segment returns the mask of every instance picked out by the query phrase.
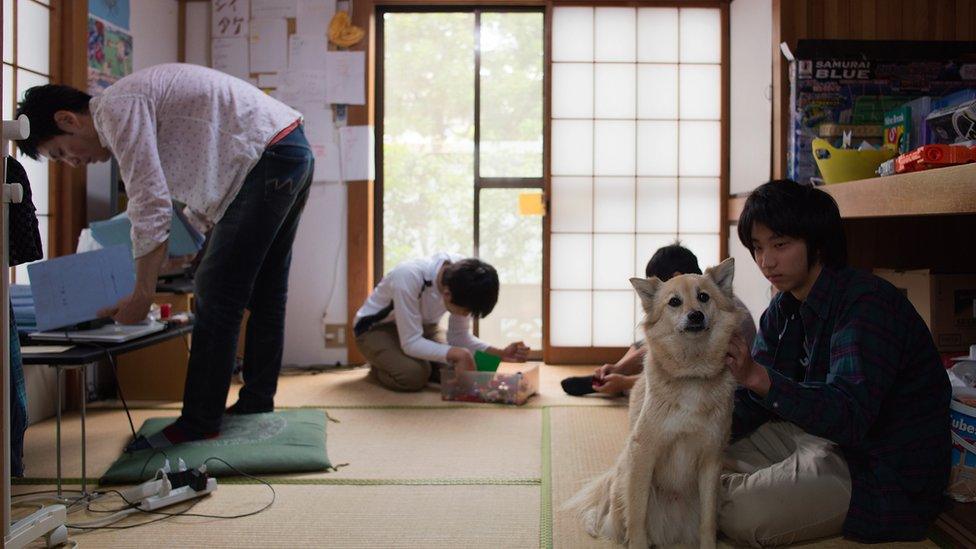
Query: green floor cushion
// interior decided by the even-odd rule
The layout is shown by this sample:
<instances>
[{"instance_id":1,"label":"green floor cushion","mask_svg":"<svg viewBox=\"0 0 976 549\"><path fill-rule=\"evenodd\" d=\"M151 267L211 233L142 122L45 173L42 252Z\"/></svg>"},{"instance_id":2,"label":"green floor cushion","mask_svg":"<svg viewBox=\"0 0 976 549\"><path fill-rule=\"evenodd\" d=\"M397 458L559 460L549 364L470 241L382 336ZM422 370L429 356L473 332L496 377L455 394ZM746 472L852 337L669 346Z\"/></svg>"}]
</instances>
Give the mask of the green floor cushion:
<instances>
[{"instance_id":1,"label":"green floor cushion","mask_svg":"<svg viewBox=\"0 0 976 549\"><path fill-rule=\"evenodd\" d=\"M123 453L112 465L99 481L103 484L140 482L153 477L168 457L172 469L176 470L179 457L190 467L196 468L212 457L220 458L242 472L250 474L272 474L323 471L331 467L326 451L325 414L322 410L300 409L260 414L224 416L220 435L216 438L179 444L163 450L144 450L128 454ZM176 420L169 417L147 419L138 432L139 435L152 435ZM206 462L208 474L214 476L239 474L218 459Z\"/></svg>"}]
</instances>

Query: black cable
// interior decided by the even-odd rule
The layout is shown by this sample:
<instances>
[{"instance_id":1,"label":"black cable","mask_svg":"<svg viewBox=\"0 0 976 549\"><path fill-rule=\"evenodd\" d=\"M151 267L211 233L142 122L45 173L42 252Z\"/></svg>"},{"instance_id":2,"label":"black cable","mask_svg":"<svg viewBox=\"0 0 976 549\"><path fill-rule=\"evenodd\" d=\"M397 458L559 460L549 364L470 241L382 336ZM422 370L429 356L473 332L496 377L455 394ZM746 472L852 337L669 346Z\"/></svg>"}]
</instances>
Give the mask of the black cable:
<instances>
[{"instance_id":1,"label":"black cable","mask_svg":"<svg viewBox=\"0 0 976 549\"><path fill-rule=\"evenodd\" d=\"M136 433L129 409L126 402L119 378L117 366L111 353L107 347L102 347L103 350L113 370L116 380L116 386L120 399L121 400L130 425L130 429L135 440L136 436Z\"/></svg>"},{"instance_id":2,"label":"black cable","mask_svg":"<svg viewBox=\"0 0 976 549\"><path fill-rule=\"evenodd\" d=\"M165 460L169 460L168 456L164 450L160 448L154 449L154 450L146 460L138 476L141 479L145 471L147 466L154 456L161 453Z\"/></svg>"},{"instance_id":3,"label":"black cable","mask_svg":"<svg viewBox=\"0 0 976 549\"><path fill-rule=\"evenodd\" d=\"M124 511L130 508L135 509L143 513L150 514L166 515L167 517L178 516L223 519L233 519L242 518L255 515L260 513L271 507L276 500L276 492L273 486L269 482L241 471L221 458L217 457L209 457L203 463L213 460L219 461L240 475L253 479L266 486L271 490L272 496L271 501L256 511L235 515L215 515L195 513L187 513L189 509L179 512L173 513L169 513L161 511L149 511L140 508L138 503L131 502L119 491L112 489L106 490L101 493L112 493L117 494L128 506L109 511L89 509L90 511L103 513Z\"/></svg>"},{"instance_id":4,"label":"black cable","mask_svg":"<svg viewBox=\"0 0 976 549\"><path fill-rule=\"evenodd\" d=\"M169 519L170 518L181 515L182 513L173 513L159 518L136 524L123 526L97 526L93 527L73 525L65 525L67 528L90 531L107 529L110 530L121 530L134 528ZM183 513L191 509L201 501L199 499L192 502ZM155 512L144 511L144 512L154 514Z\"/></svg>"}]
</instances>

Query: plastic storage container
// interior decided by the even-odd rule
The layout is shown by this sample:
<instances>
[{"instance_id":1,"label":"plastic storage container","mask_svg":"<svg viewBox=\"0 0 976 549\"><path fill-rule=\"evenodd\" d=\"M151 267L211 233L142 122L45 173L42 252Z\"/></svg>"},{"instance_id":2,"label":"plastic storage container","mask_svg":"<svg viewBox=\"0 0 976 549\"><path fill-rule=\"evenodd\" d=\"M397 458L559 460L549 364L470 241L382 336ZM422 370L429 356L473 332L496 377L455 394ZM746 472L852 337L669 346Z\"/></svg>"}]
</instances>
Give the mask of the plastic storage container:
<instances>
[{"instance_id":1,"label":"plastic storage container","mask_svg":"<svg viewBox=\"0 0 976 549\"><path fill-rule=\"evenodd\" d=\"M442 400L473 402L484 402L522 405L529 397L538 391L539 383L539 364L504 364L495 372L488 372L465 370L458 370L450 366L441 366L441 390Z\"/></svg>"}]
</instances>

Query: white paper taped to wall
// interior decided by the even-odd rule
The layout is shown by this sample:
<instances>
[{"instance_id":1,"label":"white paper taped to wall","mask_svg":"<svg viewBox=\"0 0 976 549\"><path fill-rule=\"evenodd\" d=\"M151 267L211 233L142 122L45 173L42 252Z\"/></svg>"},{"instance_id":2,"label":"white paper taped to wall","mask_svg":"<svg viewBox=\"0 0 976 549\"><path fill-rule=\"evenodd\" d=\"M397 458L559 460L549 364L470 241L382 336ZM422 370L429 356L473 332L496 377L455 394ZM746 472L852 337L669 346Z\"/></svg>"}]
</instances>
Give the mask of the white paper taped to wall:
<instances>
[{"instance_id":1,"label":"white paper taped to wall","mask_svg":"<svg viewBox=\"0 0 976 549\"><path fill-rule=\"evenodd\" d=\"M250 73L276 72L287 65L287 23L285 19L253 19L250 26Z\"/></svg>"},{"instance_id":2,"label":"white paper taped to wall","mask_svg":"<svg viewBox=\"0 0 976 549\"><path fill-rule=\"evenodd\" d=\"M278 73L264 73L258 75L257 82L257 86L263 89L266 88L278 88L280 84L280 77Z\"/></svg>"},{"instance_id":3,"label":"white paper taped to wall","mask_svg":"<svg viewBox=\"0 0 976 549\"><path fill-rule=\"evenodd\" d=\"M327 60L326 67L326 96L329 102L335 104L365 105L365 52L327 52L325 56Z\"/></svg>"},{"instance_id":4,"label":"white paper taped to wall","mask_svg":"<svg viewBox=\"0 0 976 549\"><path fill-rule=\"evenodd\" d=\"M297 109L300 105L326 103L326 77L324 71L294 70L287 70L279 74L279 85L275 95L277 99Z\"/></svg>"},{"instance_id":5,"label":"white paper taped to wall","mask_svg":"<svg viewBox=\"0 0 976 549\"><path fill-rule=\"evenodd\" d=\"M248 23L250 19L249 8L249 0L211 0L212 18L211 38L224 37L247 37L249 33Z\"/></svg>"},{"instance_id":6,"label":"white paper taped to wall","mask_svg":"<svg viewBox=\"0 0 976 549\"><path fill-rule=\"evenodd\" d=\"M297 8L296 27L297 34L304 35L325 36L330 22L336 11L336 4L335 0L299 0Z\"/></svg>"},{"instance_id":7,"label":"white paper taped to wall","mask_svg":"<svg viewBox=\"0 0 976 549\"><path fill-rule=\"evenodd\" d=\"M340 164L342 181L373 180L373 132L371 126L349 126L340 128Z\"/></svg>"},{"instance_id":8,"label":"white paper taped to wall","mask_svg":"<svg viewBox=\"0 0 976 549\"><path fill-rule=\"evenodd\" d=\"M339 150L331 107L322 102L304 104L296 107L303 114L306 136L312 148L315 159L315 170L312 181L340 181Z\"/></svg>"},{"instance_id":9,"label":"white paper taped to wall","mask_svg":"<svg viewBox=\"0 0 976 549\"><path fill-rule=\"evenodd\" d=\"M295 18L297 13L297 0L251 0L251 19Z\"/></svg>"},{"instance_id":10,"label":"white paper taped to wall","mask_svg":"<svg viewBox=\"0 0 976 549\"><path fill-rule=\"evenodd\" d=\"M214 38L212 41L212 68L245 80L249 78L248 47L247 38L243 37L236 37L234 38Z\"/></svg>"},{"instance_id":11,"label":"white paper taped to wall","mask_svg":"<svg viewBox=\"0 0 976 549\"><path fill-rule=\"evenodd\" d=\"M327 58L325 54L328 48L325 36L297 35L289 36L289 55L288 68L294 70L305 70L326 71L326 62Z\"/></svg>"}]
</instances>

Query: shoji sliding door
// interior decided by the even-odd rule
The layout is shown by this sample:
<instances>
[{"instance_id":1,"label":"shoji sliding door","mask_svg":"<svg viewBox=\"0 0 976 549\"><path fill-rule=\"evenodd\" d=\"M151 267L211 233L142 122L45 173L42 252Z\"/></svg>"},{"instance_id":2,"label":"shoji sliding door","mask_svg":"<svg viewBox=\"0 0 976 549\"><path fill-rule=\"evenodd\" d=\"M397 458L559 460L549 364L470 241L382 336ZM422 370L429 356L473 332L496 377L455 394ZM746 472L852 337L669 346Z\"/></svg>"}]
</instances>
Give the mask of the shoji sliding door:
<instances>
[{"instance_id":1,"label":"shoji sliding door","mask_svg":"<svg viewBox=\"0 0 976 549\"><path fill-rule=\"evenodd\" d=\"M546 361L555 363L616 361L622 349L633 342L640 309L628 278L643 275L646 262L657 248L678 240L697 254L702 268L718 263L721 253L721 199L727 161L722 144L725 88L723 74L723 39L727 8L609 7L559 7L551 11L550 200Z\"/></svg>"}]
</instances>

